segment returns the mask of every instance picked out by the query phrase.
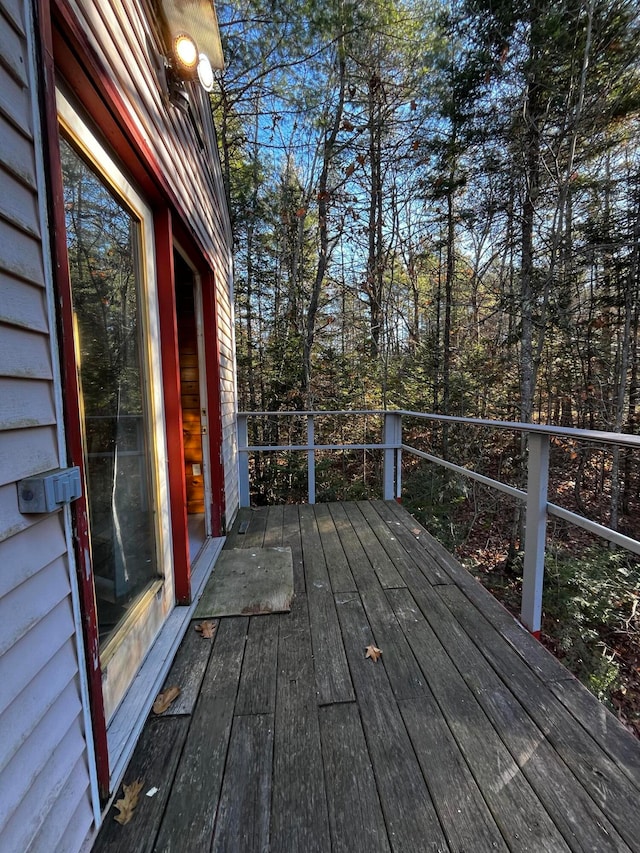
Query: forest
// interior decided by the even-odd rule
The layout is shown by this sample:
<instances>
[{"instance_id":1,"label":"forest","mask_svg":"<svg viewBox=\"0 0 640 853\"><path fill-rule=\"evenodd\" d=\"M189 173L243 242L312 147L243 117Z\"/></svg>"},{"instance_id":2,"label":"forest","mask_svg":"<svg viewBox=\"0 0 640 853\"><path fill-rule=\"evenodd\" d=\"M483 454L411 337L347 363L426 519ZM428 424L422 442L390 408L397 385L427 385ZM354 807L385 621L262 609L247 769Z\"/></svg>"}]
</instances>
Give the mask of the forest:
<instances>
[{"instance_id":1,"label":"forest","mask_svg":"<svg viewBox=\"0 0 640 853\"><path fill-rule=\"evenodd\" d=\"M241 411L390 408L638 434L640 412L640 17L634 0L300 0L218 0L218 12L226 61L212 97L235 244L236 331ZM549 533L544 640L636 733L640 732L640 636L638 560L557 524ZM518 607L520 517L510 503L430 466L411 464L405 474L405 505L509 606ZM559 503L640 539L640 452L602 449L566 440L552 448L552 487ZM522 449L512 436L479 441L472 430L426 429L422 424L413 439L464 464L522 485ZM326 463L324 500L375 495L377 463L373 455L343 456ZM302 461L290 458L284 466L256 458L257 500L304 496ZM274 422L255 423L253 444L268 438Z\"/></svg>"}]
</instances>

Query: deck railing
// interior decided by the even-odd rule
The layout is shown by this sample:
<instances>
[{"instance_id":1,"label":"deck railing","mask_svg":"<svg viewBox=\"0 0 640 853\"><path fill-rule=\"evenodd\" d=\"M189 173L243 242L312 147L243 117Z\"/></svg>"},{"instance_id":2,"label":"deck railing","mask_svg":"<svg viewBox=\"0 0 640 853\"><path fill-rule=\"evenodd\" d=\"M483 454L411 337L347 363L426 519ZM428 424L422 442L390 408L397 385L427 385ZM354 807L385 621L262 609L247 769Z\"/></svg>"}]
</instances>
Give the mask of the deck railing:
<instances>
[{"instance_id":1,"label":"deck railing","mask_svg":"<svg viewBox=\"0 0 640 853\"><path fill-rule=\"evenodd\" d=\"M465 418L400 410L349 410L341 411L240 412L237 417L240 487L240 506L250 506L249 454L261 452L302 452L307 454L308 488L308 502L315 503L315 468L317 452L333 450L375 450L383 452L383 497L386 501L402 497L402 454L407 453L444 467L511 496L525 505L525 531L521 621L533 634L540 634L547 517L554 516L590 532L635 554L640 556L640 541L548 501L549 457L551 439L559 439L640 450L640 436L524 423ZM458 424L495 430L504 430L527 436L527 490L517 488L404 443L403 438L403 419L418 419L446 425ZM382 441L371 443L319 444L315 442L315 423L317 418L375 416L383 420ZM266 417L306 418L306 444L267 445L249 445L248 419Z\"/></svg>"}]
</instances>

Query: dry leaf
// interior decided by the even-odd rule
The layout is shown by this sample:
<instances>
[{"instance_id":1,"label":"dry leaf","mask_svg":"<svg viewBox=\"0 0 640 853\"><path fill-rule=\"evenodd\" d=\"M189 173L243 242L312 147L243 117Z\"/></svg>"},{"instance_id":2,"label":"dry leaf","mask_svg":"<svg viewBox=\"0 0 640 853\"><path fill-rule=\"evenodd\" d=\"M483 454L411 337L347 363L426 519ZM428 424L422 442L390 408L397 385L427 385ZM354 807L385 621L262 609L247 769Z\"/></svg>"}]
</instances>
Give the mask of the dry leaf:
<instances>
[{"instance_id":1,"label":"dry leaf","mask_svg":"<svg viewBox=\"0 0 640 853\"><path fill-rule=\"evenodd\" d=\"M382 654L381 650L373 645L369 645L366 649L366 653L365 658L371 658L375 663Z\"/></svg>"},{"instance_id":2,"label":"dry leaf","mask_svg":"<svg viewBox=\"0 0 640 853\"><path fill-rule=\"evenodd\" d=\"M208 621L203 622L195 625L196 632L200 633L203 638L210 639L214 636L217 626L214 622Z\"/></svg>"},{"instance_id":3,"label":"dry leaf","mask_svg":"<svg viewBox=\"0 0 640 853\"><path fill-rule=\"evenodd\" d=\"M180 694L180 688L176 686L173 686L168 688L157 696L152 709L155 714L161 714L168 709L172 703Z\"/></svg>"},{"instance_id":4,"label":"dry leaf","mask_svg":"<svg viewBox=\"0 0 640 853\"><path fill-rule=\"evenodd\" d=\"M134 811L137 805L140 792L143 786L143 782L140 778L128 785L124 783L123 788L124 796L115 802L114 806L120 813L113 818L122 825L126 824L131 820Z\"/></svg>"}]
</instances>

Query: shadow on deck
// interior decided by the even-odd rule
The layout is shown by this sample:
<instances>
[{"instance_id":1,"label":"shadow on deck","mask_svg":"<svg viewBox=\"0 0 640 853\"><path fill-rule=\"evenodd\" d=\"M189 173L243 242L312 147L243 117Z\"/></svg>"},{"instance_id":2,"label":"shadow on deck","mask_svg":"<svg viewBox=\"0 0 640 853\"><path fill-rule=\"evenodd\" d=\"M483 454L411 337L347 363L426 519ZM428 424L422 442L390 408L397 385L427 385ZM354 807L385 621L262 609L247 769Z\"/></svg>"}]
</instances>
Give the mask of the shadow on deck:
<instances>
[{"instance_id":1,"label":"shadow on deck","mask_svg":"<svg viewBox=\"0 0 640 853\"><path fill-rule=\"evenodd\" d=\"M108 814L93 851L225 851L269 851L273 853L421 851L598 851L640 851L640 744L434 540L396 503L368 502L242 510L225 548L289 545L293 551L296 593L291 614L222 618L212 642L189 630L166 683L179 685L183 693L164 715L149 719L124 779L160 789L153 798L142 797L131 822L123 828ZM365 657L365 648L373 643L384 652L377 664ZM240 521L251 519L245 535L238 534Z\"/></svg>"}]
</instances>

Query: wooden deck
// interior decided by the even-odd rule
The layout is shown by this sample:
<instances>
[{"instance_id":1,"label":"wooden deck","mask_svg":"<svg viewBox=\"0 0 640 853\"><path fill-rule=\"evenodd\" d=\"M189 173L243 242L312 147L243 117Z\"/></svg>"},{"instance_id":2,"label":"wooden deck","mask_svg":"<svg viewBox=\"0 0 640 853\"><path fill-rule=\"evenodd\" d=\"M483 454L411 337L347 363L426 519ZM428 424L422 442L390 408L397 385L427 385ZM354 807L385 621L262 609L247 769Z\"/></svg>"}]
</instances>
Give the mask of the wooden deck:
<instances>
[{"instance_id":1,"label":"wooden deck","mask_svg":"<svg viewBox=\"0 0 640 853\"><path fill-rule=\"evenodd\" d=\"M267 851L282 853L453 851L460 853L491 851L640 851L640 744L402 509L393 503L361 502L243 510L225 548L288 545L293 551L296 593L291 614L221 618L213 642L188 631L166 685L179 684L182 695L162 717L150 717L124 781L144 780L143 792L155 786L160 790L153 798L142 796L131 823L122 827L108 814L93 851L173 851L177 853ZM365 648L372 642L384 652L377 663L365 657ZM239 521L251 520L245 535L237 534Z\"/></svg>"}]
</instances>

